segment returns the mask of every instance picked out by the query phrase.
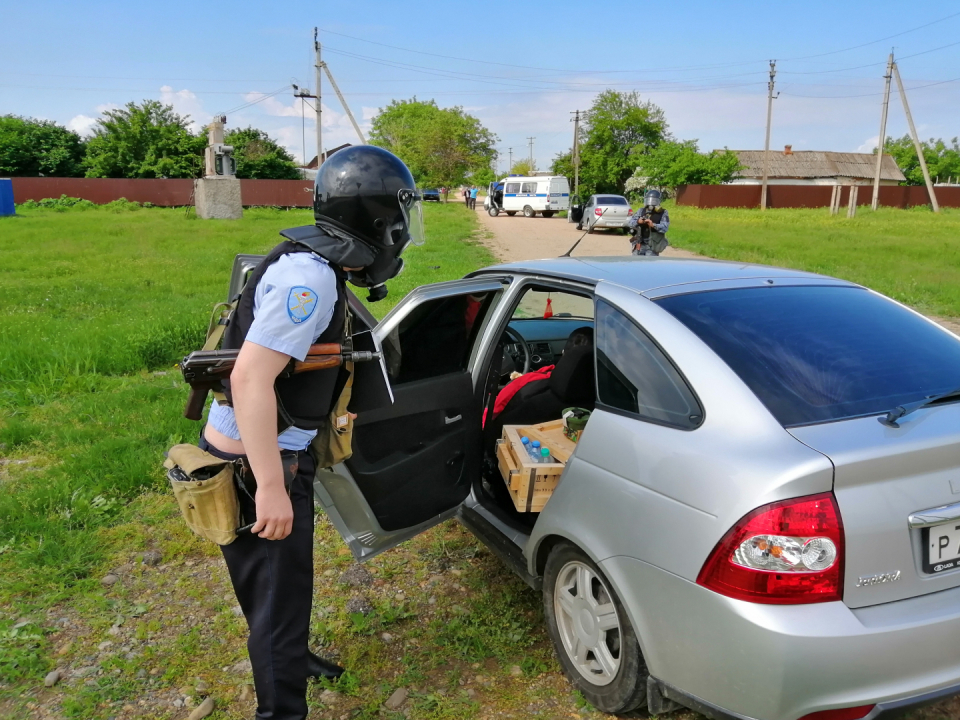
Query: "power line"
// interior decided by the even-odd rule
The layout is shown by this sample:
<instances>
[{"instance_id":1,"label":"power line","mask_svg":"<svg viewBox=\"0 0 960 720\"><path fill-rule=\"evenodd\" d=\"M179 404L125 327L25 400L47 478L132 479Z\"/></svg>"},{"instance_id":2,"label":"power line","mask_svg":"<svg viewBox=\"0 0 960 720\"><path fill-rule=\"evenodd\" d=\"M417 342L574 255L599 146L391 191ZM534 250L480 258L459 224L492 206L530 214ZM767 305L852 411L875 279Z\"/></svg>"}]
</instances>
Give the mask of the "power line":
<instances>
[{"instance_id":1,"label":"power line","mask_svg":"<svg viewBox=\"0 0 960 720\"><path fill-rule=\"evenodd\" d=\"M244 109L250 107L289 89L289 85L286 85L276 90L257 99L246 103L226 111L222 114L230 114Z\"/></svg>"},{"instance_id":2,"label":"power line","mask_svg":"<svg viewBox=\"0 0 960 720\"><path fill-rule=\"evenodd\" d=\"M787 92L781 93L793 97L817 99L843 99L880 96L885 93L879 92L854 95L842 95L820 96L801 95ZM916 86L906 89L912 92L927 88L960 81L960 77L948 80L940 81Z\"/></svg>"},{"instance_id":3,"label":"power line","mask_svg":"<svg viewBox=\"0 0 960 720\"><path fill-rule=\"evenodd\" d=\"M858 45L839 50L816 54L784 59L788 61L802 60L833 55L858 49L899 37L950 19L960 16L960 11L947 16L907 30L882 38Z\"/></svg>"},{"instance_id":4,"label":"power line","mask_svg":"<svg viewBox=\"0 0 960 720\"><path fill-rule=\"evenodd\" d=\"M543 71L592 74L606 74L650 71L654 68L646 68L621 70L585 70L553 68L521 65L439 54L382 43L322 28L323 32L390 49L449 60L454 60L506 67ZM790 61L810 59L848 52L902 36L960 16L960 11L901 32L854 46L827 52L784 59ZM728 67L758 63L764 60L752 60L739 62L662 68L655 68L658 71L705 69L710 68Z\"/></svg>"}]
</instances>

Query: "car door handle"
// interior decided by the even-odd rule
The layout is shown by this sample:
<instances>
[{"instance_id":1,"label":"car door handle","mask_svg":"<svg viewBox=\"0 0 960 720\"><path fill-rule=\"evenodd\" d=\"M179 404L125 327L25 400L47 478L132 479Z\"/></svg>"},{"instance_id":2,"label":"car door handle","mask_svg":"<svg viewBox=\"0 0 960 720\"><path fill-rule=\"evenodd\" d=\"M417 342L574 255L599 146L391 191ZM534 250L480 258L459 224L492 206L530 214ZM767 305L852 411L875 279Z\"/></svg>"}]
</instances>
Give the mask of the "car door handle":
<instances>
[{"instance_id":1,"label":"car door handle","mask_svg":"<svg viewBox=\"0 0 960 720\"><path fill-rule=\"evenodd\" d=\"M459 421L462 420L462 414L459 414L453 417L444 417L445 425L450 425Z\"/></svg>"}]
</instances>

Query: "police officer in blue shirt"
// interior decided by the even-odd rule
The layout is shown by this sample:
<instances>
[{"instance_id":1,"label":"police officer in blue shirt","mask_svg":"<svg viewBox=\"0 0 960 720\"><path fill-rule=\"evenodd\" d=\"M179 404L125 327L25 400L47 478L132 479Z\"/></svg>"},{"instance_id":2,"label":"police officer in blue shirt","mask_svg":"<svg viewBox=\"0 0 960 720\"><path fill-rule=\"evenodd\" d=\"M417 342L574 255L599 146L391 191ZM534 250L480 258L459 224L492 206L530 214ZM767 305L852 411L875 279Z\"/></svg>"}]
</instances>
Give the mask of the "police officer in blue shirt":
<instances>
[{"instance_id":1,"label":"police officer in blue shirt","mask_svg":"<svg viewBox=\"0 0 960 720\"><path fill-rule=\"evenodd\" d=\"M230 544L221 547L237 597L249 627L248 645L258 703L257 720L301 720L307 716L307 677L338 678L344 669L311 653L307 646L313 589L313 483L316 467L308 449L347 382L344 369L321 370L277 379L292 357L302 361L313 343L343 342L347 308L345 281L368 289L370 301L386 297L385 282L401 271L403 249L424 239L420 201L411 172L395 155L374 146L356 146L334 153L318 170L314 198L315 225L284 230L284 240L258 265L247 282L224 334L223 349L240 348L227 388L225 404L214 401L199 446L223 459L243 459L250 476L241 481L240 503L243 521L253 526Z\"/></svg>"}]
</instances>

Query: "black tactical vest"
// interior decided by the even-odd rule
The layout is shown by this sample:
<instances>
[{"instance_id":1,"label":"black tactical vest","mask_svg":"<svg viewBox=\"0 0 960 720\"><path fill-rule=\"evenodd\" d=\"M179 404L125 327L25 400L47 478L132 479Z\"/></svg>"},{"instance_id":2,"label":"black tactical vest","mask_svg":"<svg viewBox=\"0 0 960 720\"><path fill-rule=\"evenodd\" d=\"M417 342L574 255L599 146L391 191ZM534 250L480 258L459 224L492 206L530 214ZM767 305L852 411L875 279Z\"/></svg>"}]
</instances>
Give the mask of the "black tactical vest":
<instances>
[{"instance_id":1,"label":"black tactical vest","mask_svg":"<svg viewBox=\"0 0 960 720\"><path fill-rule=\"evenodd\" d=\"M312 371L277 379L275 386L278 409L278 432L292 426L308 430L316 429L325 423L347 380L348 372L342 367ZM229 319L222 342L222 349L237 349L241 347L254 319L254 302L256 289L266 270L284 254L313 251L306 245L285 240L274 248L253 271L241 294L236 308ZM314 342L319 343L343 343L345 331L345 316L347 305L346 289L343 271L337 265L330 264L336 275L337 300L329 325ZM224 383L226 399L233 405L228 379Z\"/></svg>"},{"instance_id":2,"label":"black tactical vest","mask_svg":"<svg viewBox=\"0 0 960 720\"><path fill-rule=\"evenodd\" d=\"M651 220L655 224L659 224L664 213L664 209L662 208L652 210L648 212L646 206L641 214L641 218L646 218ZM650 237L651 229L645 225L639 228L641 238L646 239Z\"/></svg>"}]
</instances>

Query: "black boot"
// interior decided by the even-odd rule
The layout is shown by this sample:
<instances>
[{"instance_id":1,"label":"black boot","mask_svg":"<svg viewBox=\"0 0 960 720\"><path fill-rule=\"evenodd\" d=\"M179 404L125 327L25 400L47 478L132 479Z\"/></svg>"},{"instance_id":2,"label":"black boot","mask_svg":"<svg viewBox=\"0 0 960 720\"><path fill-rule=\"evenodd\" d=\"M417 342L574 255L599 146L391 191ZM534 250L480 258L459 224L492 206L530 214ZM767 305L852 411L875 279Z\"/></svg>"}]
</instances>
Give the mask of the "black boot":
<instances>
[{"instance_id":1,"label":"black boot","mask_svg":"<svg viewBox=\"0 0 960 720\"><path fill-rule=\"evenodd\" d=\"M307 677L316 679L325 678L332 680L338 679L344 672L344 668L309 651L308 650L307 669Z\"/></svg>"}]
</instances>

